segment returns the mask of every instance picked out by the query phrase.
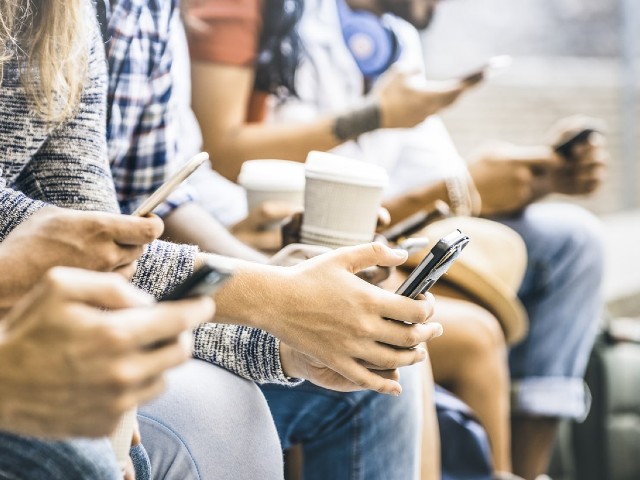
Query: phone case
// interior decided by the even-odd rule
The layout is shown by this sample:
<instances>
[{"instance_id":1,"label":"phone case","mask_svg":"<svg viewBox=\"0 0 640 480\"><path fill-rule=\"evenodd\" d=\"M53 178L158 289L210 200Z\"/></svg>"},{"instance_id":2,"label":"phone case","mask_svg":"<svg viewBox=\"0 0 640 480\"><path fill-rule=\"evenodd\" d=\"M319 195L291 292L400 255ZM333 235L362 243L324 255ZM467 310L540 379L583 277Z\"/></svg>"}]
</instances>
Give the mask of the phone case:
<instances>
[{"instance_id":1,"label":"phone case","mask_svg":"<svg viewBox=\"0 0 640 480\"><path fill-rule=\"evenodd\" d=\"M446 272L469 242L470 238L459 230L455 231L440 239L436 244L398 289L395 293L412 298L416 298L418 294L425 293Z\"/></svg>"},{"instance_id":2,"label":"phone case","mask_svg":"<svg viewBox=\"0 0 640 480\"><path fill-rule=\"evenodd\" d=\"M198 296L209 296L216 292L232 275L232 271L210 264L206 264L192 273L185 281L178 285L170 292L161 298L161 301L169 301Z\"/></svg>"}]
</instances>

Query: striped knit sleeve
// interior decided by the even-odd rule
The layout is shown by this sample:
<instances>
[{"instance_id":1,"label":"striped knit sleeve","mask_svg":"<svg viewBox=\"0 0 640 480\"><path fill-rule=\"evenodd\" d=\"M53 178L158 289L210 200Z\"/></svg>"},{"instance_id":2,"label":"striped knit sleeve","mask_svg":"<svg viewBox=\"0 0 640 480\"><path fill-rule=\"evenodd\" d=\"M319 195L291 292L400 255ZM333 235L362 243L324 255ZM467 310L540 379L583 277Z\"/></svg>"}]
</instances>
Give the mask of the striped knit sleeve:
<instances>
[{"instance_id":1,"label":"striped knit sleeve","mask_svg":"<svg viewBox=\"0 0 640 480\"><path fill-rule=\"evenodd\" d=\"M261 384L268 383L275 383L294 386L302 381L285 377L280 360L280 341L266 332L251 327L206 323L201 325L194 331L194 357L223 367L244 378L249 379Z\"/></svg>"},{"instance_id":2,"label":"striped knit sleeve","mask_svg":"<svg viewBox=\"0 0 640 480\"><path fill-rule=\"evenodd\" d=\"M284 374L280 361L279 342L276 338L264 331L248 327L223 324L208 323L200 326L195 332L195 340L194 357L204 360L226 369L244 378L260 383L270 383L293 384ZM138 266L132 283L159 299L184 280L193 271L197 247L178 245L161 241L152 242L138 262Z\"/></svg>"},{"instance_id":3,"label":"striped knit sleeve","mask_svg":"<svg viewBox=\"0 0 640 480\"><path fill-rule=\"evenodd\" d=\"M0 243L4 240L9 233L30 216L47 204L43 202L31 199L20 192L7 188L0 188L0 212L3 212L0 216Z\"/></svg>"},{"instance_id":4,"label":"striped knit sleeve","mask_svg":"<svg viewBox=\"0 0 640 480\"><path fill-rule=\"evenodd\" d=\"M89 210L119 212L114 186L107 157L106 130L106 99L107 75L104 52L97 27L93 32L95 37L89 53L88 72L78 108L75 114L52 131L41 147L26 166L16 181L16 187L31 198L48 202L61 207Z\"/></svg>"}]
</instances>

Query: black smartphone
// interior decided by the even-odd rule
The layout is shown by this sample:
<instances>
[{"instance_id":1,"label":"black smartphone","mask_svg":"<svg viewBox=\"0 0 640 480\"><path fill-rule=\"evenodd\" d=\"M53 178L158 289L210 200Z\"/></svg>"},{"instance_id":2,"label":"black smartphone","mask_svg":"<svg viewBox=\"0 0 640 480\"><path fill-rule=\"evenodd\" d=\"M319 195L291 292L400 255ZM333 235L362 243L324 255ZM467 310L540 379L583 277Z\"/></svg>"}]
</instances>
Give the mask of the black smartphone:
<instances>
[{"instance_id":1,"label":"black smartphone","mask_svg":"<svg viewBox=\"0 0 640 480\"><path fill-rule=\"evenodd\" d=\"M448 206L445 202L437 201L432 211L421 211L410 216L384 231L380 234L390 243L396 243L403 238L409 237L413 234L418 232L431 223L450 216L450 210Z\"/></svg>"},{"instance_id":2,"label":"black smartphone","mask_svg":"<svg viewBox=\"0 0 640 480\"><path fill-rule=\"evenodd\" d=\"M221 267L212 263L206 263L196 270L181 283L159 300L164 301L170 301L199 296L209 296L215 293L224 283L230 279L233 273L232 270Z\"/></svg>"},{"instance_id":3,"label":"black smartphone","mask_svg":"<svg viewBox=\"0 0 640 480\"><path fill-rule=\"evenodd\" d=\"M412 298L416 298L419 294L427 292L431 287L449 268L458 257L470 240L468 236L457 229L439 240L436 244L398 289L395 293Z\"/></svg>"},{"instance_id":4,"label":"black smartphone","mask_svg":"<svg viewBox=\"0 0 640 480\"><path fill-rule=\"evenodd\" d=\"M563 157L567 160L572 160L573 158L572 150L575 145L586 142L591 134L596 132L597 130L590 128L584 128L560 144L554 146L554 151Z\"/></svg>"}]
</instances>

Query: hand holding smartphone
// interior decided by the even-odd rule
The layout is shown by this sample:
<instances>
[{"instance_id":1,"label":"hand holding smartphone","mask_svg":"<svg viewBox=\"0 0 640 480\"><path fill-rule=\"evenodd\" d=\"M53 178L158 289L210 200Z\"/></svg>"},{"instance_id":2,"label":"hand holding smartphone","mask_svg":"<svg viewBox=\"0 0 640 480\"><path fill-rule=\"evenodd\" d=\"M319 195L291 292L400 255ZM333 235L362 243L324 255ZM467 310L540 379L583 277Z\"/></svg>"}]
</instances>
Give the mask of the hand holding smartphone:
<instances>
[{"instance_id":1,"label":"hand holding smartphone","mask_svg":"<svg viewBox=\"0 0 640 480\"><path fill-rule=\"evenodd\" d=\"M216 292L230 279L233 274L233 270L208 262L196 270L180 284L171 291L162 297L159 301L171 301L198 296L211 296Z\"/></svg>"},{"instance_id":2,"label":"hand holding smartphone","mask_svg":"<svg viewBox=\"0 0 640 480\"><path fill-rule=\"evenodd\" d=\"M491 78L502 72L512 64L512 58L508 55L500 55L498 56L490 57L482 67L464 76L460 80L461 82L473 85L489 78Z\"/></svg>"},{"instance_id":3,"label":"hand holding smartphone","mask_svg":"<svg viewBox=\"0 0 640 480\"><path fill-rule=\"evenodd\" d=\"M171 193L199 167L210 157L207 152L201 152L194 156L166 181L150 196L131 214L143 217L149 214L159 205L168 198Z\"/></svg>"},{"instance_id":4,"label":"hand holding smartphone","mask_svg":"<svg viewBox=\"0 0 640 480\"><path fill-rule=\"evenodd\" d=\"M415 299L420 294L426 293L437 280L446 272L469 242L469 237L459 230L455 230L439 240L436 244L398 289L395 293Z\"/></svg>"}]
</instances>

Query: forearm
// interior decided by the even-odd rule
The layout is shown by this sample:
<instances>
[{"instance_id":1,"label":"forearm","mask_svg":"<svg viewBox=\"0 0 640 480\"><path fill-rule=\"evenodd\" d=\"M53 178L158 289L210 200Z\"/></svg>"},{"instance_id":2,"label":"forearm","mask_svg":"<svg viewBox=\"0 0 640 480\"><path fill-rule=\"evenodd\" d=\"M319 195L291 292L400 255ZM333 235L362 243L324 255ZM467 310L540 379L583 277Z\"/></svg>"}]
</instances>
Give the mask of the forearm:
<instances>
[{"instance_id":1,"label":"forearm","mask_svg":"<svg viewBox=\"0 0 640 480\"><path fill-rule=\"evenodd\" d=\"M267 262L267 257L238 240L221 224L197 204L191 202L182 205L164 218L165 226L163 239L179 243L192 244L197 246L203 251L250 261L263 263Z\"/></svg>"},{"instance_id":2,"label":"forearm","mask_svg":"<svg viewBox=\"0 0 640 480\"><path fill-rule=\"evenodd\" d=\"M237 179L242 164L246 159L275 158L304 162L309 150L328 150L343 143L333 133L334 118L323 118L313 122L295 125L291 124L270 124L266 123L244 124L232 129L221 135L214 129L208 130L205 123L201 122L203 131L204 149L212 156L214 168L224 176L233 181Z\"/></svg>"},{"instance_id":3,"label":"forearm","mask_svg":"<svg viewBox=\"0 0 640 480\"><path fill-rule=\"evenodd\" d=\"M275 124L247 122L247 112L251 99L254 81L253 70L247 67L239 67L204 61L195 61L191 63L192 93L192 107L202 131L204 149L210 154L214 168L230 180L236 181L242 163L248 159L277 158L303 162L310 150L328 150L364 132L377 128L380 123L380 113L377 106L367 105L342 113L321 118L314 113L311 121L294 122Z\"/></svg>"},{"instance_id":4,"label":"forearm","mask_svg":"<svg viewBox=\"0 0 640 480\"><path fill-rule=\"evenodd\" d=\"M387 200L382 204L390 213L392 225L404 219L421 210L430 210L437 200L449 202L447 191L444 181L439 181L433 184L415 189Z\"/></svg>"}]
</instances>

